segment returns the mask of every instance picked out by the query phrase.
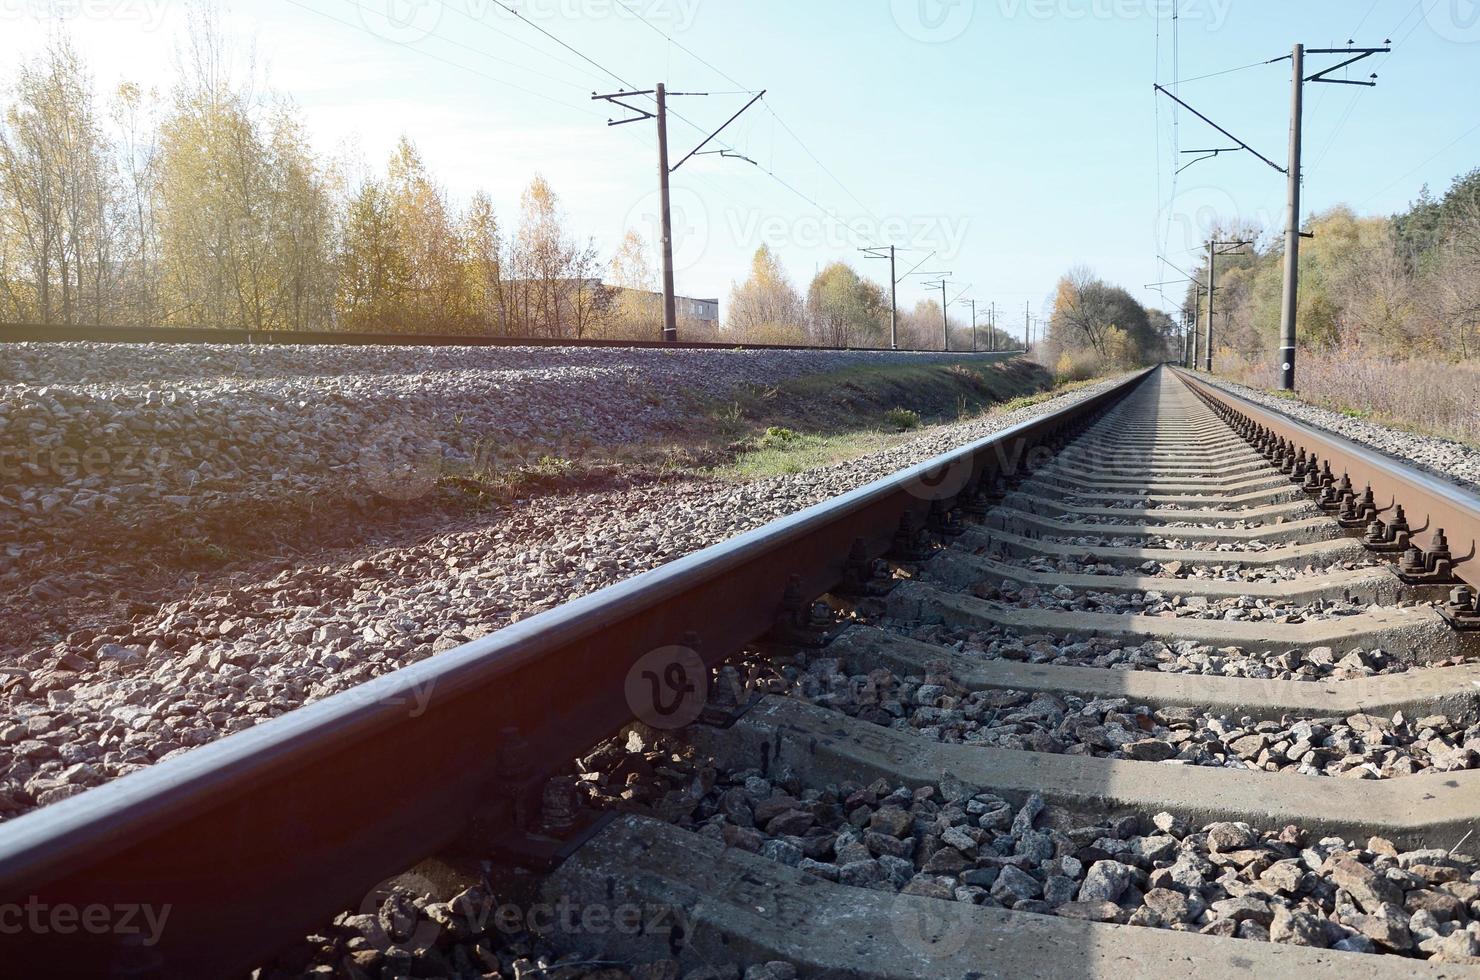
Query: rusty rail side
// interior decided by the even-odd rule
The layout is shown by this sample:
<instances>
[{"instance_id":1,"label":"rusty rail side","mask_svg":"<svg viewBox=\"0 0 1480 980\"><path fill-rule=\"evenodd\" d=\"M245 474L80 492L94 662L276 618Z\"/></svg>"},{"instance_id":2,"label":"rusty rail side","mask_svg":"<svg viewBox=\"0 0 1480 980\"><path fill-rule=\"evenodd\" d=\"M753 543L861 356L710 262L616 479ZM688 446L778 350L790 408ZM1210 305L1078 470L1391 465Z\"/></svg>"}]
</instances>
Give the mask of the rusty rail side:
<instances>
[{"instance_id":1,"label":"rusty rail side","mask_svg":"<svg viewBox=\"0 0 1480 980\"><path fill-rule=\"evenodd\" d=\"M168 918L156 945L145 945L137 935L30 929L0 931L0 972L26 976L238 976L346 908L357 908L371 887L453 843L475 817L487 821L490 809L511 810L503 731L516 727L532 751L517 796L632 720L625 689L633 664L651 650L692 641L711 667L744 648L775 625L787 581L793 577L808 600L842 582L851 551L873 558L887 551L905 514L917 525L939 501L950 504L985 481L1012 474L1031 447L1045 453L1146 379L1142 373L1096 395L520 623L480 640L0 825L0 908L168 907Z\"/></svg>"},{"instance_id":2,"label":"rusty rail side","mask_svg":"<svg viewBox=\"0 0 1480 980\"><path fill-rule=\"evenodd\" d=\"M1433 553L1441 532L1447 540L1447 551L1453 555L1453 574L1472 588L1480 589L1480 497L1458 486L1427 475L1333 433L1322 431L1213 385L1181 369L1173 368L1174 373L1205 401L1290 443L1296 452L1312 453L1338 477L1347 476L1358 495L1370 487L1382 517L1391 519L1397 505L1402 507L1411 526L1410 541L1426 556Z\"/></svg>"}]
</instances>

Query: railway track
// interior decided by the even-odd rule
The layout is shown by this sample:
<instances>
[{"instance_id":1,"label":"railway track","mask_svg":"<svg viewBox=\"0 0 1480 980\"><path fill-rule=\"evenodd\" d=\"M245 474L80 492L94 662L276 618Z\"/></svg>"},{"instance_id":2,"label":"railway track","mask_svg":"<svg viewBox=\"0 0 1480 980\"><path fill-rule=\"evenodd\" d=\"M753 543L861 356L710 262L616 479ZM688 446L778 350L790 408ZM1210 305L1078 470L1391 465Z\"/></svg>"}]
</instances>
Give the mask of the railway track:
<instances>
[{"instance_id":1,"label":"railway track","mask_svg":"<svg viewBox=\"0 0 1480 980\"><path fill-rule=\"evenodd\" d=\"M1472 975L1480 953L1480 689L1473 583L1480 500L1163 368L1072 406L450 653L0 826L0 904L170 908L169 922L147 946L132 936L31 929L0 937L9 964L56 973L199 976L247 970L310 931L325 975L443 975L500 965L496 930L470 909L574 909L533 926L553 951L576 957L558 976L672 960L684 969L754 967L754 976L1083 976L1122 973L1401 976ZM366 902L385 878L432 856L413 881L460 898L389 919ZM373 913L324 925L337 909Z\"/></svg>"}]
</instances>

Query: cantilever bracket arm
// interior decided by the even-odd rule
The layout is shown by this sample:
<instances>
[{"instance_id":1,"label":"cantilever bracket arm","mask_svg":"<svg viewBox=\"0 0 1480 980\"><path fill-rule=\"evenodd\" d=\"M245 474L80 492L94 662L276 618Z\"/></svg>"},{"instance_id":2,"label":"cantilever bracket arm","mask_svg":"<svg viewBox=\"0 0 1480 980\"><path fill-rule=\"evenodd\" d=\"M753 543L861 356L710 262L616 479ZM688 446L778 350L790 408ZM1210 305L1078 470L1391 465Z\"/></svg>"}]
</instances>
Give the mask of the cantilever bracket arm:
<instances>
[{"instance_id":1,"label":"cantilever bracket arm","mask_svg":"<svg viewBox=\"0 0 1480 980\"><path fill-rule=\"evenodd\" d=\"M1389 53L1392 47L1360 49L1351 48L1343 49L1308 49L1307 54L1353 54L1350 58L1307 77L1302 81L1375 87L1377 83L1373 80L1336 79L1324 77L1334 72L1379 53ZM1373 74L1372 79L1377 78Z\"/></svg>"},{"instance_id":2,"label":"cantilever bracket arm","mask_svg":"<svg viewBox=\"0 0 1480 980\"><path fill-rule=\"evenodd\" d=\"M758 102L766 95L767 91L763 90L752 99L720 127L703 140L697 147L670 169L670 173L676 172L681 166L698 153L736 120Z\"/></svg>"},{"instance_id":3,"label":"cantilever bracket arm","mask_svg":"<svg viewBox=\"0 0 1480 980\"><path fill-rule=\"evenodd\" d=\"M1288 174L1288 170L1280 166L1219 125L1159 84L1154 84L1154 88L1191 112L1200 119L1208 124L1249 152L1278 172L1284 174Z\"/></svg>"},{"instance_id":4,"label":"cantilever bracket arm","mask_svg":"<svg viewBox=\"0 0 1480 980\"><path fill-rule=\"evenodd\" d=\"M715 155L719 156L723 159L737 159L751 164L756 166L760 166L755 160L737 152L727 149L697 152L690 156L700 156Z\"/></svg>"},{"instance_id":5,"label":"cantilever bracket arm","mask_svg":"<svg viewBox=\"0 0 1480 980\"><path fill-rule=\"evenodd\" d=\"M1184 154L1199 154L1195 158L1176 170L1175 173L1179 174L1199 162L1214 158L1222 153L1239 151L1243 147L1231 147L1227 148L1218 148L1195 150L1188 150L1180 151Z\"/></svg>"},{"instance_id":6,"label":"cantilever bracket arm","mask_svg":"<svg viewBox=\"0 0 1480 980\"><path fill-rule=\"evenodd\" d=\"M619 120L608 119L608 127L644 121L656 118L656 114L646 109L631 105L621 100L647 95L652 95L654 90L622 92L604 94L592 93L592 101L605 101L619 106L637 115Z\"/></svg>"}]
</instances>

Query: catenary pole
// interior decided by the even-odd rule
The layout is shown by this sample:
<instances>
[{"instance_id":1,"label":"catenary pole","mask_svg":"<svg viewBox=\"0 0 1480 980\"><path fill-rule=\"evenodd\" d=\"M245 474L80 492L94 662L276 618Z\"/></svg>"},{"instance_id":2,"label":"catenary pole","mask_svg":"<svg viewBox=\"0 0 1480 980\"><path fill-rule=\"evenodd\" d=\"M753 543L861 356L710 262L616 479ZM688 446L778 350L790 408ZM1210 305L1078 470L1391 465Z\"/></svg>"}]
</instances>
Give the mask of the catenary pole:
<instances>
[{"instance_id":1,"label":"catenary pole","mask_svg":"<svg viewBox=\"0 0 1480 980\"><path fill-rule=\"evenodd\" d=\"M1281 388L1292 392L1295 387L1295 371L1299 283L1301 170L1304 45L1296 44L1293 49L1291 112L1287 182L1288 187L1285 238L1285 264L1282 302L1280 359L1281 367Z\"/></svg>"}]
</instances>

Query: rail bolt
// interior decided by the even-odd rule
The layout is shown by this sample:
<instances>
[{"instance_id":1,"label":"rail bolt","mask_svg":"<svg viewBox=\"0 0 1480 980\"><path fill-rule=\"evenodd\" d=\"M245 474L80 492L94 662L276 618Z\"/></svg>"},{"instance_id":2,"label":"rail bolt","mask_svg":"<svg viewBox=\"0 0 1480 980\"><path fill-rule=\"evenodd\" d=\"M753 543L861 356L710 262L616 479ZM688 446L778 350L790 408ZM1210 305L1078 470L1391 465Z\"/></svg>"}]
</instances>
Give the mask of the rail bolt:
<instances>
[{"instance_id":1,"label":"rail bolt","mask_svg":"<svg viewBox=\"0 0 1480 980\"><path fill-rule=\"evenodd\" d=\"M1399 569L1403 574L1411 576L1418 576L1426 573L1429 569L1424 552L1415 545L1405 551L1399 563Z\"/></svg>"}]
</instances>

